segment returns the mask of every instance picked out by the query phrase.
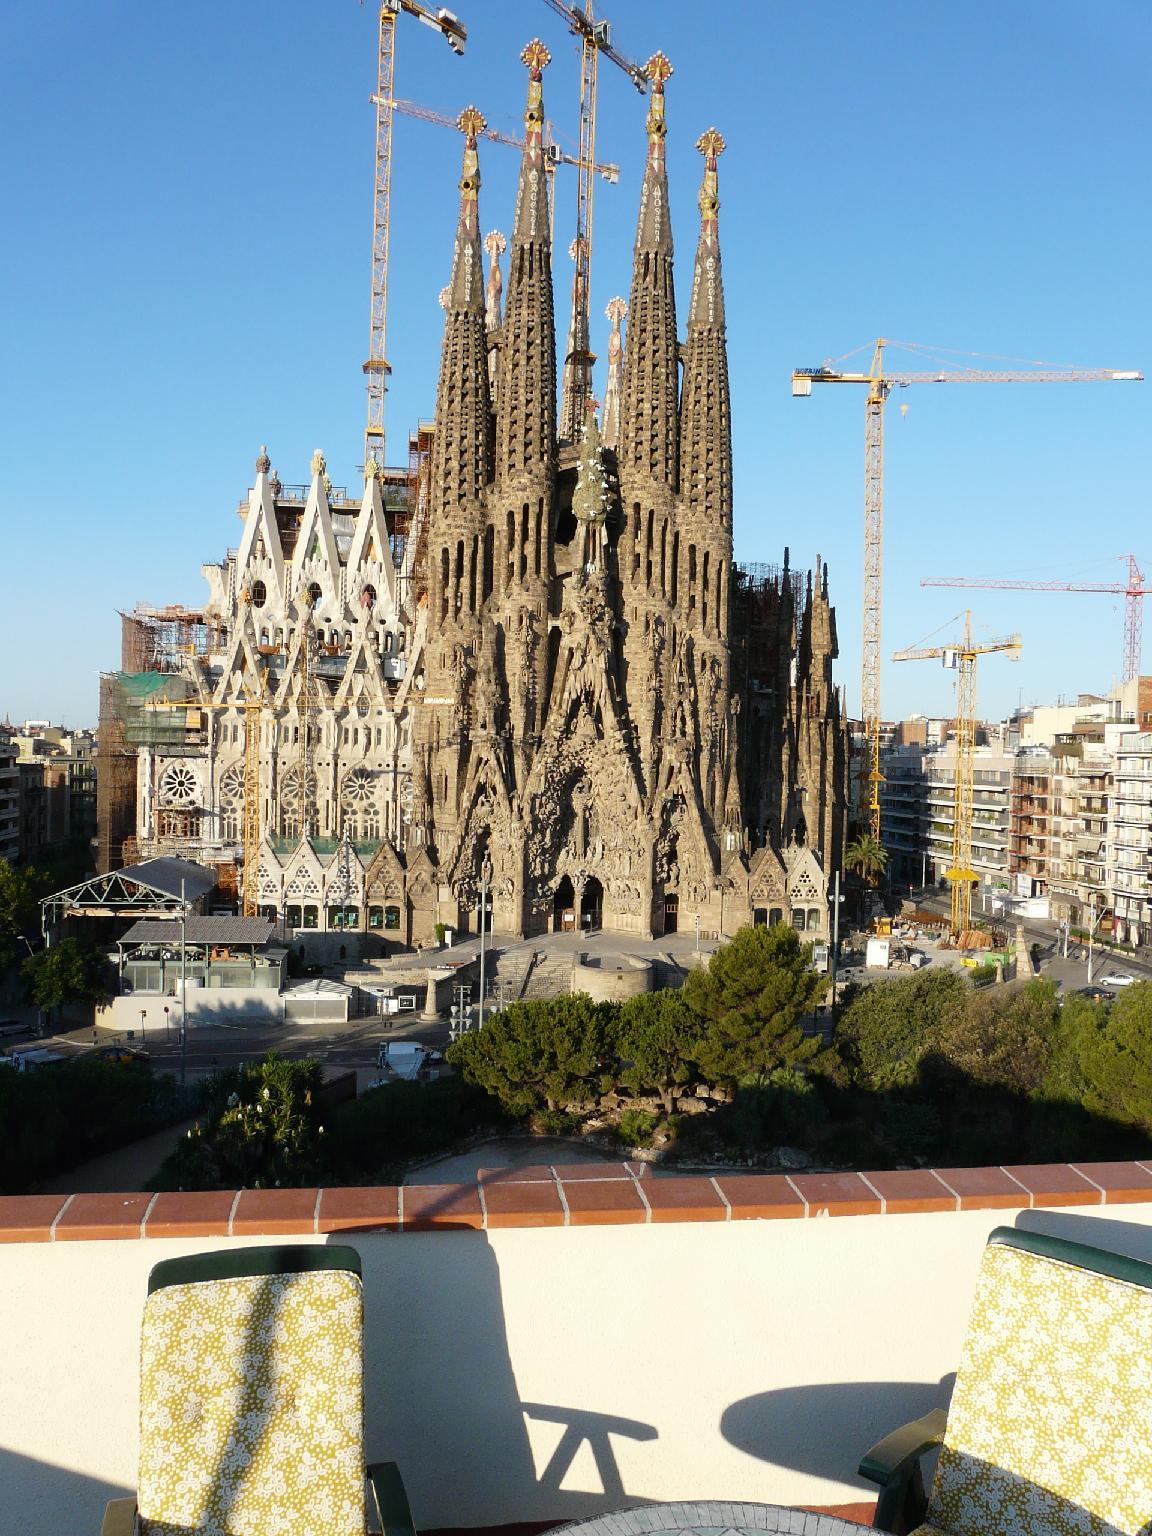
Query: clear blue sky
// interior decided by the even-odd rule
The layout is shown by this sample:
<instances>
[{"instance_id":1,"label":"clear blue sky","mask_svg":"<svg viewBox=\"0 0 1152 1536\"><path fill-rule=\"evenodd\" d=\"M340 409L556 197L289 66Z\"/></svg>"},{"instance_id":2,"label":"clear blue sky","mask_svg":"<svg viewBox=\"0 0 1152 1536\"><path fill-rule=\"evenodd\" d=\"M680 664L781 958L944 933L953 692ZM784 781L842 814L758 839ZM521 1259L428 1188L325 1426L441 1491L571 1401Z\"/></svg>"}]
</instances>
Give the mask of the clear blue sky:
<instances>
[{"instance_id":1,"label":"clear blue sky","mask_svg":"<svg viewBox=\"0 0 1152 1536\"><path fill-rule=\"evenodd\" d=\"M356 485L363 424L371 214L375 7L344 0L250 0L185 7L131 0L8 0L0 81L5 237L0 243L4 352L0 381L4 600L0 608L0 712L95 722L98 672L119 664L118 606L204 599L199 567L239 541L237 510L262 441L285 481L301 480L318 445L337 484ZM714 123L725 135L721 216L734 403L737 557L753 561L829 559L849 705L858 708L863 402L859 389L825 389L794 402L788 373L884 335L990 354L1152 370L1148 179L1152 10L1146 0L971 0L963 6L912 0L773 0L715 5L610 0L618 47L640 61L661 46L676 66L668 88L669 158L683 315L697 223L698 133ZM1152 384L912 388L889 413L885 652L916 642L962 608L962 594L921 590L925 573L1113 579L1129 547L1152 569L1148 508ZM393 457L403 457L409 423L433 411L441 319L436 297L449 272L461 141L454 132L398 117L395 138L389 416ZM399 22L397 93L452 113L474 100L494 126L517 132L524 98L523 42L538 33L552 48L545 107L571 145L577 130L578 70L574 40L542 0L453 0L471 32L464 60L410 17ZM1022 661L989 660L981 675L981 712L1111 684L1121 657L1121 605L1110 598L977 592L973 611L985 632L1023 631ZM622 165L619 187L597 186L593 314L627 287L644 144L643 103L623 75L602 65L599 155ZM930 665L884 666L885 714L950 711L950 677ZM483 228L510 228L517 154L482 145ZM558 178L557 249L567 251L576 189L568 171ZM571 267L557 260L557 310L565 309Z\"/></svg>"}]
</instances>

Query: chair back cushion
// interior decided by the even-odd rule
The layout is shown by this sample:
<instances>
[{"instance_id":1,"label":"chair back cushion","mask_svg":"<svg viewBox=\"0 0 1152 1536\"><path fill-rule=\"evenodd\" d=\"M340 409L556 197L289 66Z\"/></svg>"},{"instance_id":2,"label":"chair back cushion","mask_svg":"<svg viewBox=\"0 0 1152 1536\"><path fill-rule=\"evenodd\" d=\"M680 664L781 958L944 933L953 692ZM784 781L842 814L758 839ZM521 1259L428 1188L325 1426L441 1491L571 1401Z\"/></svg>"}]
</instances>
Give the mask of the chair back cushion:
<instances>
[{"instance_id":1,"label":"chair back cushion","mask_svg":"<svg viewBox=\"0 0 1152 1536\"><path fill-rule=\"evenodd\" d=\"M362 1291L360 1277L339 1269L297 1273L258 1275L167 1286L148 1296L142 1329L140 1450L138 1500L142 1536L292 1536L324 1531L325 1536L362 1536L365 1531L362 1356Z\"/></svg>"},{"instance_id":2,"label":"chair back cushion","mask_svg":"<svg viewBox=\"0 0 1152 1536\"><path fill-rule=\"evenodd\" d=\"M1016 1245L1011 1237L986 1247L927 1516L929 1524L957 1536L1112 1536L1143 1531L1152 1519L1152 1291L1143 1285Z\"/></svg>"}]
</instances>

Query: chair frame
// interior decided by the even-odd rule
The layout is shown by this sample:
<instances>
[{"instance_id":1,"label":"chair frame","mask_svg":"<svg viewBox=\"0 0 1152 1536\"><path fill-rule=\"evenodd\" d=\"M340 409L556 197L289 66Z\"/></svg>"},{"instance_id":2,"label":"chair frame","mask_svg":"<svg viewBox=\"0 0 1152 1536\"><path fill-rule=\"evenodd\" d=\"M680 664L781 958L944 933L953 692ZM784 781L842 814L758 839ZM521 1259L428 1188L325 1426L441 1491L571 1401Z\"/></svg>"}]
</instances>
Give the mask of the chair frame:
<instances>
[{"instance_id":1,"label":"chair frame","mask_svg":"<svg viewBox=\"0 0 1152 1536\"><path fill-rule=\"evenodd\" d=\"M899 1536L903 1536L925 1521L928 1498L920 1459L930 1450L943 1444L947 1427L947 1410L938 1409L886 1435L866 1453L858 1468L859 1475L880 1486L873 1528ZM999 1226L989 1235L988 1246L1004 1246L1050 1258L1077 1268L1152 1289L1152 1264L1074 1241L1030 1231Z\"/></svg>"},{"instance_id":2,"label":"chair frame","mask_svg":"<svg viewBox=\"0 0 1152 1536\"><path fill-rule=\"evenodd\" d=\"M257 1276L269 1276L339 1270L363 1278L359 1251L347 1245L314 1246L297 1244L261 1246L214 1251L161 1261L149 1272L147 1295L171 1286ZM409 1503L398 1465L392 1462L377 1462L364 1467L382 1536L416 1536ZM137 1502L135 1496L108 1501L100 1536L134 1536L137 1531Z\"/></svg>"}]
</instances>

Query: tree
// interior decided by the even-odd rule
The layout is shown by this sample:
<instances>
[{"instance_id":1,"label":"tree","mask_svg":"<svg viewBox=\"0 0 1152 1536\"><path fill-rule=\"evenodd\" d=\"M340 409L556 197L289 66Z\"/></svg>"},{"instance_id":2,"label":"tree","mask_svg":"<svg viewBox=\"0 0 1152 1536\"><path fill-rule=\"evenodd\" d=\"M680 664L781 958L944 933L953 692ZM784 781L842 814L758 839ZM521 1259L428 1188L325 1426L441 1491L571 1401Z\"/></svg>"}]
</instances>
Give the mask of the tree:
<instances>
[{"instance_id":1,"label":"tree","mask_svg":"<svg viewBox=\"0 0 1152 1536\"><path fill-rule=\"evenodd\" d=\"M1107 1009L1096 1009L1082 1025L1079 1043L1079 1064L1085 1083L1085 1107L1097 1114L1138 1127L1143 1131L1152 1133L1152 982L1142 982L1125 989Z\"/></svg>"},{"instance_id":2,"label":"tree","mask_svg":"<svg viewBox=\"0 0 1152 1536\"><path fill-rule=\"evenodd\" d=\"M846 867L858 873L870 884L874 884L879 876L885 872L888 858L887 851L879 840L870 834L861 834L846 847L844 857Z\"/></svg>"},{"instance_id":3,"label":"tree","mask_svg":"<svg viewBox=\"0 0 1152 1536\"><path fill-rule=\"evenodd\" d=\"M106 1000L112 993L110 969L106 956L98 949L75 938L64 938L59 943L26 959L22 968L33 1000L41 1009L52 1010L76 1002L100 1003Z\"/></svg>"},{"instance_id":4,"label":"tree","mask_svg":"<svg viewBox=\"0 0 1152 1536\"><path fill-rule=\"evenodd\" d=\"M34 869L15 866L8 861L0 859L0 976L15 970L30 951L30 940L38 931L38 899L44 892L44 880Z\"/></svg>"},{"instance_id":5,"label":"tree","mask_svg":"<svg viewBox=\"0 0 1152 1536\"><path fill-rule=\"evenodd\" d=\"M700 1017L703 1026L695 1057L707 1082L734 1087L744 1081L764 1082L776 1069L795 1067L815 1057L820 1049L818 1038L805 1036L799 1020L815 1006L826 990L828 980L810 969L811 946L802 944L794 928L779 923L771 927L745 927L713 954L707 967L691 972L682 990L685 1003Z\"/></svg>"},{"instance_id":6,"label":"tree","mask_svg":"<svg viewBox=\"0 0 1152 1536\"><path fill-rule=\"evenodd\" d=\"M936 1033L936 1048L942 1057L970 1081L1028 1098L1036 1094L1047 1076L1053 1057L1059 1008L1055 988L1050 981L1039 979L995 992L988 990L967 995L965 1008L953 1012Z\"/></svg>"},{"instance_id":7,"label":"tree","mask_svg":"<svg viewBox=\"0 0 1152 1536\"><path fill-rule=\"evenodd\" d=\"M881 981L860 990L840 1014L835 1037L836 1047L853 1082L874 1091L910 1086L916 1079L919 1061L935 1044L941 1032L963 1019L970 990L965 978L952 970L931 970L905 978Z\"/></svg>"},{"instance_id":8,"label":"tree","mask_svg":"<svg viewBox=\"0 0 1152 1536\"><path fill-rule=\"evenodd\" d=\"M605 1091L612 1083L617 1017L617 1005L596 1003L585 993L564 997L518 1001L488 1018L481 1029L466 1033L446 1050L447 1060L460 1068L467 1080L487 1090L513 1114L526 1115L542 1108L557 1110Z\"/></svg>"},{"instance_id":9,"label":"tree","mask_svg":"<svg viewBox=\"0 0 1152 1536\"><path fill-rule=\"evenodd\" d=\"M691 1081L695 1068L695 1054L701 1038L700 1019L685 1003L679 991L662 989L654 992L640 994L623 1002L619 1012L619 1033L617 1046L623 1066L620 1075L621 1082L637 1095L653 1092L659 1095L666 1113L672 1113L675 1089Z\"/></svg>"}]
</instances>

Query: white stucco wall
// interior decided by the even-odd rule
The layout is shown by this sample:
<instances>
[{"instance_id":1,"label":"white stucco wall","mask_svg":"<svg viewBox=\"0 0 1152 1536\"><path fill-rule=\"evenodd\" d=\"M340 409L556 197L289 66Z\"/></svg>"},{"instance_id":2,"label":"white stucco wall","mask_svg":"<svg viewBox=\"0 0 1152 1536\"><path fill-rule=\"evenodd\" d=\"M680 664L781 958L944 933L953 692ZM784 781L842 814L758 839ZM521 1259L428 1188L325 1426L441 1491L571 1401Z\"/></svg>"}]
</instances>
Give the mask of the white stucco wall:
<instances>
[{"instance_id":1,"label":"white stucco wall","mask_svg":"<svg viewBox=\"0 0 1152 1536\"><path fill-rule=\"evenodd\" d=\"M352 1237L363 1257L366 1291L367 1456L400 1461L420 1528L580 1516L636 1502L709 1496L790 1504L833 1503L868 1496L853 1472L859 1456L880 1433L947 1399L946 1378L955 1366L980 1252L991 1227L1020 1223L1152 1259L1152 1204L1057 1212L1000 1212ZM136 1443L138 1328L147 1272L159 1259L225 1242L147 1241L11 1245L0 1248L0 1305L6 1326L0 1363L0 1528L34 1536L97 1530L103 1499L133 1486ZM579 1444L548 1468L567 1425L577 1428Z\"/></svg>"}]
</instances>

